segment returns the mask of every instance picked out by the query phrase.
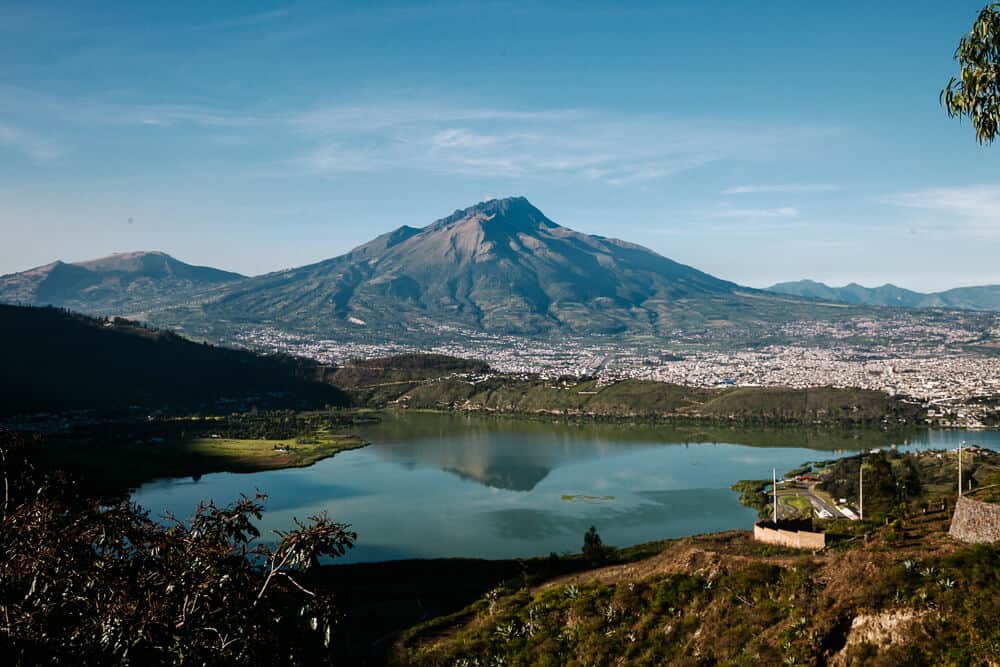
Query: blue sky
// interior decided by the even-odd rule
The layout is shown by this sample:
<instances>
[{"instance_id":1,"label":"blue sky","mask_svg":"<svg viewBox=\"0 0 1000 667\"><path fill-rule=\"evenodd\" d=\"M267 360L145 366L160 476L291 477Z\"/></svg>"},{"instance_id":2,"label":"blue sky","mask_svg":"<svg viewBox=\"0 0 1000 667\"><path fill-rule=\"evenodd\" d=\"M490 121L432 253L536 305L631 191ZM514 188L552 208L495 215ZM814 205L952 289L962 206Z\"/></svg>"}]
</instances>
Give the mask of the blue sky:
<instances>
[{"instance_id":1,"label":"blue sky","mask_svg":"<svg viewBox=\"0 0 1000 667\"><path fill-rule=\"evenodd\" d=\"M951 55L983 2L863 2L478 3L270 3L4 2L0 10L0 274L62 259L70 262L138 248L164 250L186 261L254 274L332 257L400 224L419 226L490 196L525 195L555 221L578 230L623 238L725 278L755 286L804 277L932 289L1000 282L1000 147L978 147L971 128L947 117L937 103L940 89L957 69Z\"/></svg>"}]
</instances>

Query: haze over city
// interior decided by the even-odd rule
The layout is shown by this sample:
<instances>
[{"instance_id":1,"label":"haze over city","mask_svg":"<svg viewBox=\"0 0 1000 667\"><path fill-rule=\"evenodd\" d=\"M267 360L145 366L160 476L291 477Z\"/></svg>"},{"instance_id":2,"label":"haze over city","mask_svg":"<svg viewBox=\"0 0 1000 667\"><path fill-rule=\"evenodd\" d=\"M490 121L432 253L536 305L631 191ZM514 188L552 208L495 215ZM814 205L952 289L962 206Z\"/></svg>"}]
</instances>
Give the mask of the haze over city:
<instances>
[{"instance_id":1,"label":"haze over city","mask_svg":"<svg viewBox=\"0 0 1000 667\"><path fill-rule=\"evenodd\" d=\"M874 285L889 282L922 291L1000 282L996 261L1000 191L998 152L976 144L968 126L946 118L937 96L957 68L950 56L980 5L963 2L859 5L848 10L790 2L731 5L600 4L440 3L413 5L290 3L5 3L0 9L0 235L0 274L19 271L60 259L73 262L131 250L163 250L185 261L254 275L332 257L402 224L421 227L454 210L494 196L526 195L556 222L584 232L626 239L725 279L756 287L803 278Z\"/></svg>"}]
</instances>

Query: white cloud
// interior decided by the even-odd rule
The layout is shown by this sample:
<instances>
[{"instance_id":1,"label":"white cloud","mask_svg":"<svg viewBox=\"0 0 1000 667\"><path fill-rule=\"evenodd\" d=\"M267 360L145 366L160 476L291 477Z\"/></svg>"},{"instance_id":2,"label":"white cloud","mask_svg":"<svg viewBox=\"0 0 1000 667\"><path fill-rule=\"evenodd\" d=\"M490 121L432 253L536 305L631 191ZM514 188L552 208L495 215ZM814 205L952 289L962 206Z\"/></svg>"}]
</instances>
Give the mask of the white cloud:
<instances>
[{"instance_id":1,"label":"white cloud","mask_svg":"<svg viewBox=\"0 0 1000 667\"><path fill-rule=\"evenodd\" d=\"M191 29L196 30L204 30L215 31L223 29L238 28L243 28L253 26L278 20L288 18L291 12L288 8L278 8L280 9L268 10L242 15L196 26Z\"/></svg>"},{"instance_id":2,"label":"white cloud","mask_svg":"<svg viewBox=\"0 0 1000 667\"><path fill-rule=\"evenodd\" d=\"M1000 221L1000 185L978 185L958 187L932 188L896 194L883 198L882 203L914 209L920 209L968 218L987 219Z\"/></svg>"},{"instance_id":3,"label":"white cloud","mask_svg":"<svg viewBox=\"0 0 1000 667\"><path fill-rule=\"evenodd\" d=\"M41 162L51 160L60 156L62 151L51 143L28 131L0 123L0 146L11 148L25 155L34 161Z\"/></svg>"},{"instance_id":4,"label":"white cloud","mask_svg":"<svg viewBox=\"0 0 1000 667\"><path fill-rule=\"evenodd\" d=\"M654 183L676 173L727 160L780 159L829 138L837 129L804 125L761 124L712 118L566 108L526 110L480 106L445 99L389 100L361 104L323 105L304 109L211 107L180 103L156 104L113 97L66 100L0 84L0 104L20 114L43 115L74 128L104 125L125 125L145 128L150 132L166 132L178 125L204 132L208 141L220 133L245 144L262 143L285 154L269 150L268 161L328 176L354 172L404 170L486 178L496 177L595 182L619 187Z\"/></svg>"},{"instance_id":5,"label":"white cloud","mask_svg":"<svg viewBox=\"0 0 1000 667\"><path fill-rule=\"evenodd\" d=\"M799 210L792 207L776 207L774 208L742 209L727 209L715 212L714 217L733 218L747 218L751 219L768 218L787 218L799 216Z\"/></svg>"},{"instance_id":6,"label":"white cloud","mask_svg":"<svg viewBox=\"0 0 1000 667\"><path fill-rule=\"evenodd\" d=\"M822 192L830 192L840 190L840 186L829 184L762 184L760 185L743 185L727 188L721 192L725 195L747 194L770 193L799 193Z\"/></svg>"},{"instance_id":7,"label":"white cloud","mask_svg":"<svg viewBox=\"0 0 1000 667\"><path fill-rule=\"evenodd\" d=\"M835 130L804 126L761 126L694 118L575 109L557 109L526 111L421 102L409 102L356 106L330 106L294 115L290 121L303 140L317 143L299 155L295 162L317 172L332 175L343 172L402 168L477 177L575 179L607 183L614 186L646 183L720 160L772 159L796 151L803 142L828 136Z\"/></svg>"},{"instance_id":8,"label":"white cloud","mask_svg":"<svg viewBox=\"0 0 1000 667\"><path fill-rule=\"evenodd\" d=\"M57 123L81 126L138 126L167 127L186 125L209 128L249 128L282 121L281 116L249 113L245 111L191 104L141 102L118 96L67 98L52 96L21 87L0 84L0 104L6 112L32 118L44 118Z\"/></svg>"}]
</instances>

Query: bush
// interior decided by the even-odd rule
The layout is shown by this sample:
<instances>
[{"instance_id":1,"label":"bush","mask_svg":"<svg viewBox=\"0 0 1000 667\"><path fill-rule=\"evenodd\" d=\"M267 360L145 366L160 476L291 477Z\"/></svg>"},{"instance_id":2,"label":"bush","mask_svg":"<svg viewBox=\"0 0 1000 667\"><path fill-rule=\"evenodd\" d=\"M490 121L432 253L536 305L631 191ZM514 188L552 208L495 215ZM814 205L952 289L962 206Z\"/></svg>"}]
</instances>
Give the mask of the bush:
<instances>
[{"instance_id":1,"label":"bush","mask_svg":"<svg viewBox=\"0 0 1000 667\"><path fill-rule=\"evenodd\" d=\"M319 515L288 533L279 533L275 547L254 543L259 534L252 521L261 517L262 494L225 507L201 503L187 523L168 516L168 526L150 520L147 513L130 501L107 507L83 495L67 480L38 472L27 459L27 443L8 432L0 431L0 473L5 491L0 513L0 638L7 664L34 664L311 663L328 662L338 612L332 596L310 592L297 576L317 564L320 556L341 556L357 539L348 526Z\"/></svg>"},{"instance_id":2,"label":"bush","mask_svg":"<svg viewBox=\"0 0 1000 667\"><path fill-rule=\"evenodd\" d=\"M592 564L598 564L606 561L610 553L610 549L604 545L602 540L597 531L595 526L591 526L584 536L584 543L582 548L582 552L585 558Z\"/></svg>"}]
</instances>

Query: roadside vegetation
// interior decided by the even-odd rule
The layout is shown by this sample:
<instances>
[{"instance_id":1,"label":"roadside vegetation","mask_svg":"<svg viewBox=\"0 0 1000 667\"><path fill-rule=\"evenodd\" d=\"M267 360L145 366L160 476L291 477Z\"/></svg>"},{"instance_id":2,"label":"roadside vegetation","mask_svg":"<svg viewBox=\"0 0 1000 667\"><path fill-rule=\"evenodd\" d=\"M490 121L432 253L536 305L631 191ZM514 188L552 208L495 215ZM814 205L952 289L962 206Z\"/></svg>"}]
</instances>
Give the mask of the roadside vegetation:
<instances>
[{"instance_id":1,"label":"roadside vegetation","mask_svg":"<svg viewBox=\"0 0 1000 667\"><path fill-rule=\"evenodd\" d=\"M949 516L957 495L957 450L901 453L895 450L885 450L808 464L784 474L778 490L779 513L782 519L805 519L811 521L814 530L826 533L828 547L837 548L866 539L884 527L884 540L897 543L905 538L905 522L921 516ZM987 502L1000 502L1000 452L972 447L963 452L963 485L965 495ZM740 493L739 502L757 511L760 519L769 520L772 516L771 480L741 480L731 487ZM841 517L819 518L809 495L819 497L830 505L845 507L859 515L859 471L864 468L864 517L860 520ZM792 482L797 475L805 475L809 481Z\"/></svg>"},{"instance_id":2,"label":"roadside vegetation","mask_svg":"<svg viewBox=\"0 0 1000 667\"><path fill-rule=\"evenodd\" d=\"M872 521L891 520L953 503L957 492L958 461L957 450L903 453L889 450L832 460L815 464L821 480L818 488L835 498L846 498L853 502L858 498L859 470L864 468L864 500L865 518ZM989 501L990 493L1000 485L1000 454L990 450L971 448L963 452L963 491Z\"/></svg>"},{"instance_id":3,"label":"roadside vegetation","mask_svg":"<svg viewBox=\"0 0 1000 667\"><path fill-rule=\"evenodd\" d=\"M771 504L770 495L768 490L772 484L772 480L765 480L742 480L738 481L732 485L731 489L739 493L739 502L744 505L752 509L756 510L761 518L770 517L771 511Z\"/></svg>"}]
</instances>

